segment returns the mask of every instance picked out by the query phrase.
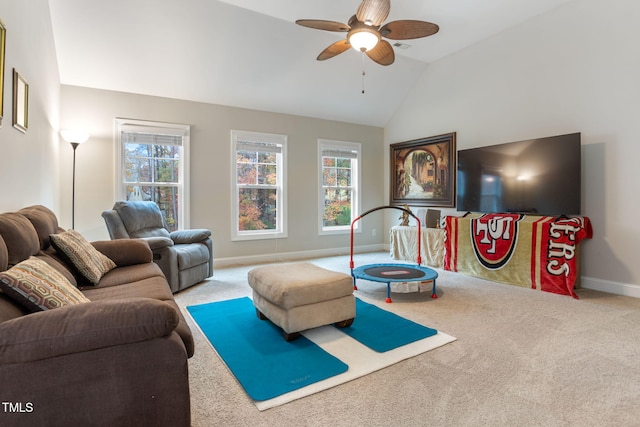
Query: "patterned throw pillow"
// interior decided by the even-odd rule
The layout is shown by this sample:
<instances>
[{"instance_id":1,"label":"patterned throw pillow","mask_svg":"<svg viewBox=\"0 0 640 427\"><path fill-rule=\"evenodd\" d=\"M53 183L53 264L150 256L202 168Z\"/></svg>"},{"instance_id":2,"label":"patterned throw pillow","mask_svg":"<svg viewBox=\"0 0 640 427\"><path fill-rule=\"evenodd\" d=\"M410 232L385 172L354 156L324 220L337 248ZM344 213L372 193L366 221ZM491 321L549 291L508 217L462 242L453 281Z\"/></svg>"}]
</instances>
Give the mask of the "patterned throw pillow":
<instances>
[{"instance_id":1,"label":"patterned throw pillow","mask_svg":"<svg viewBox=\"0 0 640 427\"><path fill-rule=\"evenodd\" d=\"M35 257L31 257L19 263L8 270L0 273L0 287L6 294L32 312L48 310L71 305L91 302L59 272L47 263Z\"/></svg>"},{"instance_id":2,"label":"patterned throw pillow","mask_svg":"<svg viewBox=\"0 0 640 427\"><path fill-rule=\"evenodd\" d=\"M93 284L97 284L105 274L116 267L116 264L110 259L99 251L79 233L74 230L68 230L62 233L50 235L51 243L58 253L75 267L79 274Z\"/></svg>"}]
</instances>

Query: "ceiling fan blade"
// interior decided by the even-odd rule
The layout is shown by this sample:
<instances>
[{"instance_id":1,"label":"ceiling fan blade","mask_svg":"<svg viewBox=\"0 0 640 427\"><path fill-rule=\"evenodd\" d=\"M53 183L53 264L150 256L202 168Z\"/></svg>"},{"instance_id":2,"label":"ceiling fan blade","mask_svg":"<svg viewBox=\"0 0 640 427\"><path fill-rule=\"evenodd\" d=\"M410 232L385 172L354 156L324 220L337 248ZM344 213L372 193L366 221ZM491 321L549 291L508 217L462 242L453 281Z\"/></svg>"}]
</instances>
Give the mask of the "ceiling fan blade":
<instances>
[{"instance_id":1,"label":"ceiling fan blade","mask_svg":"<svg viewBox=\"0 0 640 427\"><path fill-rule=\"evenodd\" d=\"M390 22L383 26L380 30L381 35L384 37L395 40L400 40L413 39L425 37L435 34L439 31L439 25L428 22L415 20L399 20Z\"/></svg>"},{"instance_id":2,"label":"ceiling fan blade","mask_svg":"<svg viewBox=\"0 0 640 427\"><path fill-rule=\"evenodd\" d=\"M380 40L376 46L372 49L365 52L370 59L381 65L385 66L390 65L394 62L395 58L395 54L393 48L390 43L384 40Z\"/></svg>"},{"instance_id":3,"label":"ceiling fan blade","mask_svg":"<svg viewBox=\"0 0 640 427\"><path fill-rule=\"evenodd\" d=\"M301 19L294 21L299 25L314 29L338 32L347 32L351 29L347 24L339 23L341 22L323 20L305 19Z\"/></svg>"},{"instance_id":4,"label":"ceiling fan blade","mask_svg":"<svg viewBox=\"0 0 640 427\"><path fill-rule=\"evenodd\" d=\"M390 12L390 0L363 0L357 11L356 16L359 21L371 26L380 26L387 18Z\"/></svg>"},{"instance_id":5,"label":"ceiling fan blade","mask_svg":"<svg viewBox=\"0 0 640 427\"><path fill-rule=\"evenodd\" d=\"M321 61L329 59L347 50L352 46L346 39L334 43L329 46L320 53L317 58L318 61Z\"/></svg>"}]
</instances>

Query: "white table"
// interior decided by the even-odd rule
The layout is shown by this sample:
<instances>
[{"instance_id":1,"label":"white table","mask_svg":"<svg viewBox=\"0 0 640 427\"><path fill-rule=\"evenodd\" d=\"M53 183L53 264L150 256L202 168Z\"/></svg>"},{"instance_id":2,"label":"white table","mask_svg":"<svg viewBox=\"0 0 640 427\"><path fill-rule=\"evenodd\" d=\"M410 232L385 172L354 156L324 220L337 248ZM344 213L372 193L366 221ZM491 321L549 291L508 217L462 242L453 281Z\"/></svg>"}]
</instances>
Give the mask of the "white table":
<instances>
[{"instance_id":1,"label":"white table","mask_svg":"<svg viewBox=\"0 0 640 427\"><path fill-rule=\"evenodd\" d=\"M393 259L416 263L417 255L417 227L413 226L393 226L390 231L390 255ZM422 264L437 268L442 268L444 264L444 248L445 230L440 228L427 228L421 227L421 250Z\"/></svg>"}]
</instances>

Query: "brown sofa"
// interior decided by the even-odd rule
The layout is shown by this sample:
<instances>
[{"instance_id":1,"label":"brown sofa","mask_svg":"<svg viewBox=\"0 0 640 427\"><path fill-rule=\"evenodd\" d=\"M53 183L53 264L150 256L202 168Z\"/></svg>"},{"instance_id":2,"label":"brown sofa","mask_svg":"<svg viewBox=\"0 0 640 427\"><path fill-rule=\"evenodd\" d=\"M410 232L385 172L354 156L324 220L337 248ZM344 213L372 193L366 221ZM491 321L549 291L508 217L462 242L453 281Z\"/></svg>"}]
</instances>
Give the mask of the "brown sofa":
<instances>
[{"instance_id":1,"label":"brown sofa","mask_svg":"<svg viewBox=\"0 0 640 427\"><path fill-rule=\"evenodd\" d=\"M51 246L49 235L61 232L55 215L44 206L32 206L19 211L0 214L0 273L33 256L52 266L81 291L91 302L29 313L10 293L0 291L0 424L4 426L82 425L101 426L188 426L190 422L190 402L187 359L193 355L194 347L192 334L175 301L166 279L158 266L152 262L152 253L146 241L138 239L92 242L93 246L113 261L116 267L104 275L97 284L90 284L76 272L70 262Z\"/></svg>"}]
</instances>

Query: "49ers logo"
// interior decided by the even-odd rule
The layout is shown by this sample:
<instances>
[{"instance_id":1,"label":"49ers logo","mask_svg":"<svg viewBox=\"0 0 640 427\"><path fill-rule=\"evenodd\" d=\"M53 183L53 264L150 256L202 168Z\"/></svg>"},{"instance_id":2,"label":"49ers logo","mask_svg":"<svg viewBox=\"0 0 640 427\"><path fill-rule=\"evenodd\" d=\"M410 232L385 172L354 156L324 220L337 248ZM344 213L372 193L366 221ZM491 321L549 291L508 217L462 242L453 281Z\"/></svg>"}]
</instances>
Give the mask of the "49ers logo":
<instances>
[{"instance_id":1,"label":"49ers logo","mask_svg":"<svg viewBox=\"0 0 640 427\"><path fill-rule=\"evenodd\" d=\"M514 252L517 243L518 233L518 223L524 216L517 214L492 214L483 216L471 220L471 239L474 251L479 262L488 269L495 270L499 269L505 266L509 261Z\"/></svg>"}]
</instances>

